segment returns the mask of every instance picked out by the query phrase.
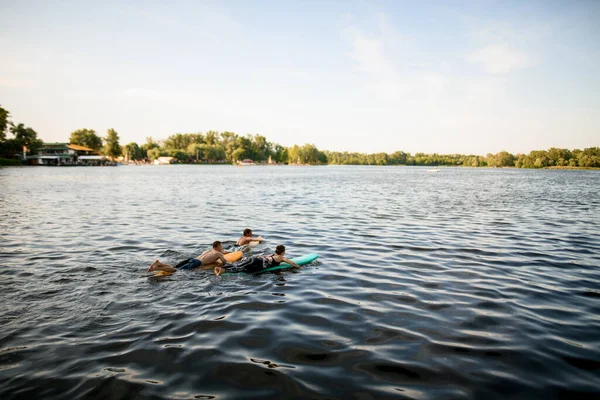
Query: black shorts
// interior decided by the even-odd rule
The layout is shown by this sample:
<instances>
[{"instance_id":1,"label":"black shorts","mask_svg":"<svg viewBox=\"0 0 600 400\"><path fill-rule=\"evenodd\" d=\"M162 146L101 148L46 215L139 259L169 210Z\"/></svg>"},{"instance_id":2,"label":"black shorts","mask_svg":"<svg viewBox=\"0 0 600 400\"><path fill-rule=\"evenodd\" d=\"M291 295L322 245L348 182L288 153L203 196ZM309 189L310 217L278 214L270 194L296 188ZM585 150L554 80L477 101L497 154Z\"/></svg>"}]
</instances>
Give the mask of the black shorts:
<instances>
[{"instance_id":1,"label":"black shorts","mask_svg":"<svg viewBox=\"0 0 600 400\"><path fill-rule=\"evenodd\" d=\"M181 270L193 269L202 265L202 261L196 258L191 258L183 261L177 264L175 267Z\"/></svg>"},{"instance_id":2,"label":"black shorts","mask_svg":"<svg viewBox=\"0 0 600 400\"><path fill-rule=\"evenodd\" d=\"M257 257L253 257L235 266L226 269L229 272L247 272L252 273L257 272L265 268L265 263L263 258Z\"/></svg>"}]
</instances>

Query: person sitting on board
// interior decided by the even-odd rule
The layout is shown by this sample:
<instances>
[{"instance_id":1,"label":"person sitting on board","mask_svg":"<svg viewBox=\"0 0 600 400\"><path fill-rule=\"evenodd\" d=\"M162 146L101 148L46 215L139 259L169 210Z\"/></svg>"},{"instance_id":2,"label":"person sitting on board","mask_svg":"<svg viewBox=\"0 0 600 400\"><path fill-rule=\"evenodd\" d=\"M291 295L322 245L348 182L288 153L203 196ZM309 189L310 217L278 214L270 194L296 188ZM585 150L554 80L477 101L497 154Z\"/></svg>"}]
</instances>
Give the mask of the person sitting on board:
<instances>
[{"instance_id":1,"label":"person sitting on board","mask_svg":"<svg viewBox=\"0 0 600 400\"><path fill-rule=\"evenodd\" d=\"M220 241L216 241L212 244L212 248L204 252L199 256L195 258L190 258L182 261L174 266L168 264L162 263L157 259L149 268L147 272L154 271L176 272L178 270L194 269L200 267L212 267L212 264L221 262L224 266L227 262L223 255L231 252L223 251L222 243Z\"/></svg>"},{"instance_id":2,"label":"person sitting on board","mask_svg":"<svg viewBox=\"0 0 600 400\"><path fill-rule=\"evenodd\" d=\"M239 239L238 240L236 244L239 246L247 245L251 242L255 241L262 242L263 240L262 236L258 236L257 238L252 237L252 230L250 229L245 229L243 232L243 236Z\"/></svg>"},{"instance_id":3,"label":"person sitting on board","mask_svg":"<svg viewBox=\"0 0 600 400\"><path fill-rule=\"evenodd\" d=\"M252 273L261 271L261 270L277 266L284 262L289 264L295 268L301 268L296 263L284 257L285 253L285 245L278 245L274 254L266 256L260 256L252 257L245 261L237 265L228 267L224 266L222 267L218 266L214 268L215 275L220 275L226 272L247 272Z\"/></svg>"}]
</instances>

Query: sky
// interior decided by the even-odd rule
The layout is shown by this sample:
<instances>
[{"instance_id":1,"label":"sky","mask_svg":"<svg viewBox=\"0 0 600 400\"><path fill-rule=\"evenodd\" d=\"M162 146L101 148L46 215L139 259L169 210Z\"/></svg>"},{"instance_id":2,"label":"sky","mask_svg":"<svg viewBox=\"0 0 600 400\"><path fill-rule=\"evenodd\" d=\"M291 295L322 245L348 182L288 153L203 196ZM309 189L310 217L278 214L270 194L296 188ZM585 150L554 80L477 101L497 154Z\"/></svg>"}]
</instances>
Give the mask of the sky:
<instances>
[{"instance_id":1,"label":"sky","mask_svg":"<svg viewBox=\"0 0 600 400\"><path fill-rule=\"evenodd\" d=\"M351 0L253 1L48 1L0 0L0 105L11 113L12 120L32 127L44 141L68 141L71 132L82 128L93 129L102 137L110 127L119 133L121 144L166 139L170 134L204 132L211 130L264 135L269 141L285 145L313 143L321 150L384 152L487 154L505 150L515 154L553 147L582 149L600 144L600 1L484 1L355 1Z\"/></svg>"}]
</instances>

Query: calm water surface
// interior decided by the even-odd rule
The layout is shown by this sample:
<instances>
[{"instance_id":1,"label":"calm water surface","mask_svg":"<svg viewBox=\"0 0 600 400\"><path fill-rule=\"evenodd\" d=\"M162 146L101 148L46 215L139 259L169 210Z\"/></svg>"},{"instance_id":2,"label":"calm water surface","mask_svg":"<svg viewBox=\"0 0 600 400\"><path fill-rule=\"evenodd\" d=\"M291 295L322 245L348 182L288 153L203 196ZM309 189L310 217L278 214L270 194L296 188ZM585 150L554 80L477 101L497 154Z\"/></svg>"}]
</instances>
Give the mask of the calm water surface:
<instances>
[{"instance_id":1,"label":"calm water surface","mask_svg":"<svg viewBox=\"0 0 600 400\"><path fill-rule=\"evenodd\" d=\"M442 169L438 174L412 167L317 167L145 166L141 167L69 168L0 168L0 398L242 399L246 398L409 399L600 398L600 172L498 169ZM319 252L319 260L299 270L273 274L218 277L202 271L179 272L168 278L150 278L144 271L155 258L171 263L201 253L216 239L231 247L247 226L268 240L252 252L271 253L277 244L285 244L290 257Z\"/></svg>"}]
</instances>

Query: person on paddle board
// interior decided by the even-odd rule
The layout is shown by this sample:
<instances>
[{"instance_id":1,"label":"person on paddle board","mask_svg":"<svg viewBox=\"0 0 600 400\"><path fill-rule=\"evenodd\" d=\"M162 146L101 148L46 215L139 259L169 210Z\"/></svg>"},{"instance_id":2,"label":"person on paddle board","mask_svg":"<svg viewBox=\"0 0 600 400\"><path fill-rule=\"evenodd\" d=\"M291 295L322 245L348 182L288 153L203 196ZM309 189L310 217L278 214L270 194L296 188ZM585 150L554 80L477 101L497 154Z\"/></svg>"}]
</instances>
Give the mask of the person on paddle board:
<instances>
[{"instance_id":1,"label":"person on paddle board","mask_svg":"<svg viewBox=\"0 0 600 400\"><path fill-rule=\"evenodd\" d=\"M285 246L281 245L278 245L274 254L266 256L260 256L252 257L245 261L237 265L228 267L224 265L223 267L215 267L213 272L218 276L226 272L240 272L242 271L252 273L265 269L277 266L284 262L289 264L296 268L301 268L296 263L284 257L285 255Z\"/></svg>"},{"instance_id":2,"label":"person on paddle board","mask_svg":"<svg viewBox=\"0 0 600 400\"><path fill-rule=\"evenodd\" d=\"M253 234L251 229L245 229L243 232L243 236L239 238L236 244L238 246L243 246L248 244L251 242L255 241L262 242L263 240L262 236L259 236L255 238L252 236Z\"/></svg>"},{"instance_id":3,"label":"person on paddle board","mask_svg":"<svg viewBox=\"0 0 600 400\"><path fill-rule=\"evenodd\" d=\"M212 244L212 248L204 252L199 256L195 258L191 258L184 260L173 266L161 262L157 260L150 266L147 272L156 271L175 272L178 270L193 269L199 267L211 265L220 261L224 266L227 262L223 255L231 252L223 251L222 243L220 241L216 241Z\"/></svg>"}]
</instances>

